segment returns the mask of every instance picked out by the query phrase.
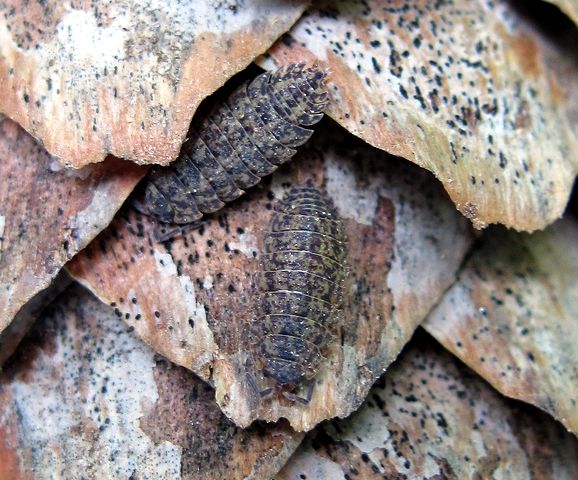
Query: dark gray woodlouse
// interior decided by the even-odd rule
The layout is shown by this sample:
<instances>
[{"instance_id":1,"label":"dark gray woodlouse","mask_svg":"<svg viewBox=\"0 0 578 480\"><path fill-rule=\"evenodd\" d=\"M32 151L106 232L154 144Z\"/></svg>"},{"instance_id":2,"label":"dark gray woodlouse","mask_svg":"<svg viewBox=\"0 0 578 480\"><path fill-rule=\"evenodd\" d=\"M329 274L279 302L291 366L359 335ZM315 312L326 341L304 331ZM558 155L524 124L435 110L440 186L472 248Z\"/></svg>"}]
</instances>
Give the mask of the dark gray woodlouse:
<instances>
[{"instance_id":1,"label":"dark gray woodlouse","mask_svg":"<svg viewBox=\"0 0 578 480\"><path fill-rule=\"evenodd\" d=\"M275 382L275 386L259 392L253 378L248 374L250 385L263 397L278 391L291 400L307 404L311 398L313 379L317 373L324 353L335 335L343 299L343 284L347 270L346 263L346 240L342 223L330 199L316 188L308 186L292 188L283 201L279 202L273 215L271 229L265 237L262 269L257 276L257 287L260 293L259 315L253 326L253 354L264 375ZM311 381L306 398L297 395L294 390L306 380Z\"/></svg>"},{"instance_id":2,"label":"dark gray woodlouse","mask_svg":"<svg viewBox=\"0 0 578 480\"><path fill-rule=\"evenodd\" d=\"M236 89L227 100L217 105L207 117L193 131L191 138L177 160L167 167L154 167L148 175L145 190L143 208L164 223L187 224L198 220L205 214L215 212L244 193L244 190L260 182L262 177L270 174L280 165L288 161L296 152L294 148L304 144L313 133L311 129L302 128L319 122L328 103L327 94L323 89L326 73L315 67L306 68L303 64L291 64L272 73L266 72Z\"/></svg>"}]
</instances>

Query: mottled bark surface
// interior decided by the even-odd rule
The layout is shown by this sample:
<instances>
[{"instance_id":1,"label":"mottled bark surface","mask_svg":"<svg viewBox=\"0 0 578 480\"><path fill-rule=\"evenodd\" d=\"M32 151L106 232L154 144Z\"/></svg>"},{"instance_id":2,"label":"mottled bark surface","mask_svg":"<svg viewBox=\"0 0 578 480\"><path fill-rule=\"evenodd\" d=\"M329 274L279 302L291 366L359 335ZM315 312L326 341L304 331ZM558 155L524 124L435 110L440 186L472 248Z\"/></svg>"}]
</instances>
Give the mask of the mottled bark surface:
<instances>
[{"instance_id":1,"label":"mottled bark surface","mask_svg":"<svg viewBox=\"0 0 578 480\"><path fill-rule=\"evenodd\" d=\"M104 3L86 0L64 3L53 0L29 3L14 0L0 3L0 109L40 140L51 153L59 157L64 164L78 167L103 160L108 153L140 163L166 164L175 159L187 132L191 118L200 102L264 51L299 18L307 2L258 0L216 2L204 1L113 1Z\"/></svg>"},{"instance_id":2,"label":"mottled bark surface","mask_svg":"<svg viewBox=\"0 0 578 480\"><path fill-rule=\"evenodd\" d=\"M72 171L64 169L29 135L15 123L5 117L0 123L0 242L0 332L6 328L17 313L29 300L48 286L58 273L61 267L108 225L114 215L144 173L144 169L111 157L100 165Z\"/></svg>"},{"instance_id":3,"label":"mottled bark surface","mask_svg":"<svg viewBox=\"0 0 578 480\"><path fill-rule=\"evenodd\" d=\"M79 286L74 286L66 291L42 316L0 377L0 479L61 478L213 479L271 478L283 465L302 437L283 425L269 426L258 423L246 430L239 429L221 413L214 400L213 390L188 370L174 365L159 356L132 333L133 329L118 321L113 311Z\"/></svg>"},{"instance_id":4,"label":"mottled bark surface","mask_svg":"<svg viewBox=\"0 0 578 480\"><path fill-rule=\"evenodd\" d=\"M577 152L578 63L575 51L578 33L572 24L553 27L559 38L544 34L539 21L557 21L550 14L536 19L528 18L520 5L504 1L396 2L351 2L319 1L269 53L268 67L295 61L315 62L332 72L328 78L332 95L328 114L350 131L375 146L408 159L433 172L444 185L458 209L478 227L498 222L517 229L530 231L543 228L562 214L578 167Z\"/></svg>"},{"instance_id":5,"label":"mottled bark surface","mask_svg":"<svg viewBox=\"0 0 578 480\"><path fill-rule=\"evenodd\" d=\"M133 212L127 212L68 266L70 272L105 302L114 305L118 316L135 328L135 332L174 362L191 369L214 384L218 402L229 417L244 427L256 418L272 420L285 416L297 430L307 430L323 419L347 415L360 404L375 379L384 371L449 284L470 243L470 229L429 174L342 135L335 125L328 124L326 134L315 137L310 150L273 175L271 181L250 191L245 199L231 204L223 213L208 218L200 228L164 244L156 242L153 234L158 224ZM346 249L349 272L345 286L341 316L333 320L337 332L319 372L310 405L302 406L277 397L259 400L246 378L246 371L252 372L260 389L272 385L251 366L248 342L250 327L261 315L254 275L261 269L264 235L269 230L274 203L292 186L309 183L325 191L336 206L349 241Z\"/></svg>"},{"instance_id":6,"label":"mottled bark surface","mask_svg":"<svg viewBox=\"0 0 578 480\"><path fill-rule=\"evenodd\" d=\"M361 409L346 420L333 422L312 432L276 478L280 480L331 479L390 479L395 478L456 479L506 478L519 479L575 479L578 475L578 441L549 416L529 406L504 399L470 370L434 343L428 335L420 334L410 342L398 360L373 389Z\"/></svg>"},{"instance_id":7,"label":"mottled bark surface","mask_svg":"<svg viewBox=\"0 0 578 480\"><path fill-rule=\"evenodd\" d=\"M461 359L505 395L534 404L556 417L570 430L578 435L578 365L577 361L578 327L578 221L569 218L558 222L544 231L531 235L517 234L500 229L489 230L461 271L458 279L430 315L423 326L449 350Z\"/></svg>"}]
</instances>

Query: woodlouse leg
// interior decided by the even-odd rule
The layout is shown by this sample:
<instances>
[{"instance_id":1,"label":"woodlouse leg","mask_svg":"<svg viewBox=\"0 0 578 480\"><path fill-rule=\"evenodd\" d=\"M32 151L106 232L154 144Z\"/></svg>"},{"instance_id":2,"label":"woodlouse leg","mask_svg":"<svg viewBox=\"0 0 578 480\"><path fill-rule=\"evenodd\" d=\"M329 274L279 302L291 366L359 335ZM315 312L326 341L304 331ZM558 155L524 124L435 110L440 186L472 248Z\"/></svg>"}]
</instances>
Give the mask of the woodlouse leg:
<instances>
[{"instance_id":1,"label":"woodlouse leg","mask_svg":"<svg viewBox=\"0 0 578 480\"><path fill-rule=\"evenodd\" d=\"M254 392L257 395L261 398L264 398L268 396L273 392L274 388L272 387L267 388L263 390L259 390L259 389L253 375L248 372L246 372L246 378L251 388Z\"/></svg>"},{"instance_id":2,"label":"woodlouse leg","mask_svg":"<svg viewBox=\"0 0 578 480\"><path fill-rule=\"evenodd\" d=\"M183 236L187 233L193 230L200 228L204 222L194 222L194 223L183 225L179 225L169 230L164 231L159 228L155 228L153 233L156 241L160 243L166 242L175 238Z\"/></svg>"},{"instance_id":3,"label":"woodlouse leg","mask_svg":"<svg viewBox=\"0 0 578 480\"><path fill-rule=\"evenodd\" d=\"M272 394L274 390L273 386L263 390L259 392L260 397L263 398L264 398Z\"/></svg>"},{"instance_id":4,"label":"woodlouse leg","mask_svg":"<svg viewBox=\"0 0 578 480\"><path fill-rule=\"evenodd\" d=\"M308 405L311 401L314 387L315 383L315 379L311 379L309 383L306 397L302 397L296 394L289 392L283 392L283 396L289 400L296 403L300 403L304 405Z\"/></svg>"},{"instance_id":5,"label":"woodlouse leg","mask_svg":"<svg viewBox=\"0 0 578 480\"><path fill-rule=\"evenodd\" d=\"M149 212L147 208L143 202L139 199L135 197L134 197L130 199L130 205L140 213L149 216Z\"/></svg>"}]
</instances>

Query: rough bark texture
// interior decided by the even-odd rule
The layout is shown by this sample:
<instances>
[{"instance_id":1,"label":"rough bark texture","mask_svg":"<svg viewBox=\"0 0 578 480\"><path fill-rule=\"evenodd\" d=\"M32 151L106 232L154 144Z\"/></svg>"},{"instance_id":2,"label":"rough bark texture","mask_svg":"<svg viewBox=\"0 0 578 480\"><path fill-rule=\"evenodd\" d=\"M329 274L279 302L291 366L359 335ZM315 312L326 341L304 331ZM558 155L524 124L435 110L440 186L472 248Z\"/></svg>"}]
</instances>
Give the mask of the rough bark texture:
<instances>
[{"instance_id":1,"label":"rough bark texture","mask_svg":"<svg viewBox=\"0 0 578 480\"><path fill-rule=\"evenodd\" d=\"M25 304L38 293L49 286L63 265L90 242L97 234L107 226L118 209L145 172L143 168L112 158L97 166L89 166L81 170L70 171L62 168L36 141L14 122L4 117L0 122L0 166L2 173L0 177L0 332L5 329Z\"/></svg>"},{"instance_id":2,"label":"rough bark texture","mask_svg":"<svg viewBox=\"0 0 578 480\"><path fill-rule=\"evenodd\" d=\"M153 233L159 226L149 219L129 210L68 266L70 272L105 302L114 305L118 316L135 328L136 333L169 359L198 373L216 387L217 400L228 416L244 427L256 418L272 421L285 416L297 430L307 430L326 418L347 415L361 403L370 387L391 362L451 281L471 241L469 228L431 176L408 163L392 158L341 133L338 126L328 124L324 135L316 136L310 150L273 175L271 182L250 191L245 199L231 204L223 213L208 218L200 228L164 244L155 241ZM244 374L251 371L260 390L271 385L251 365L248 330L261 316L254 274L261 269L264 237L270 226L273 205L291 186L309 183L325 191L336 206L348 238L347 251L348 274L340 319L335 319L337 332L317 377L310 406L302 406L277 397L259 400Z\"/></svg>"},{"instance_id":3,"label":"rough bark texture","mask_svg":"<svg viewBox=\"0 0 578 480\"><path fill-rule=\"evenodd\" d=\"M556 417L570 430L578 435L578 364L576 359L578 340L578 221L569 218L558 222L545 231L531 235L517 234L500 229L489 230L460 273L459 278L425 322L424 327L449 350L461 359L505 395L534 404Z\"/></svg>"},{"instance_id":4,"label":"rough bark texture","mask_svg":"<svg viewBox=\"0 0 578 480\"><path fill-rule=\"evenodd\" d=\"M472 372L432 342L430 336L420 335L412 340L398 360L372 390L368 399L359 411L346 420L333 422L312 432L276 478L282 480L326 479L332 480L414 478L433 480L448 479L455 480L491 478L571 480L578 476L578 441L549 416L531 407L504 399Z\"/></svg>"},{"instance_id":5,"label":"rough bark texture","mask_svg":"<svg viewBox=\"0 0 578 480\"><path fill-rule=\"evenodd\" d=\"M212 389L190 372L165 360L134 336L131 328L118 321L113 311L79 286L67 290L44 314L0 376L0 478L13 479L75 478L214 479L271 478L281 467L303 437L284 425L257 424L246 430L239 429L221 413L215 402Z\"/></svg>"},{"instance_id":6,"label":"rough bark texture","mask_svg":"<svg viewBox=\"0 0 578 480\"><path fill-rule=\"evenodd\" d=\"M204 0L188 1L120 1L100 2L80 0L71 4L53 0L29 3L13 0L0 3L0 110L18 122L66 165L77 167L103 160L108 153L140 163L166 164L176 158L194 113L200 102L264 51L299 18L307 3L299 0L260 0L212 2Z\"/></svg>"},{"instance_id":7,"label":"rough bark texture","mask_svg":"<svg viewBox=\"0 0 578 480\"><path fill-rule=\"evenodd\" d=\"M433 172L444 185L458 209L478 227L498 222L517 229L530 231L544 227L562 215L577 171L578 129L578 64L575 47L578 42L578 31L571 25L567 31L558 31L560 42L542 33L541 28L510 2L471 1L435 2L424 0L413 2L372 0L367 2L333 1L319 1L269 53L269 60L262 63L268 67L298 61L316 62L332 72L328 78L332 93L328 114L350 131L375 146L408 159Z\"/></svg>"}]
</instances>

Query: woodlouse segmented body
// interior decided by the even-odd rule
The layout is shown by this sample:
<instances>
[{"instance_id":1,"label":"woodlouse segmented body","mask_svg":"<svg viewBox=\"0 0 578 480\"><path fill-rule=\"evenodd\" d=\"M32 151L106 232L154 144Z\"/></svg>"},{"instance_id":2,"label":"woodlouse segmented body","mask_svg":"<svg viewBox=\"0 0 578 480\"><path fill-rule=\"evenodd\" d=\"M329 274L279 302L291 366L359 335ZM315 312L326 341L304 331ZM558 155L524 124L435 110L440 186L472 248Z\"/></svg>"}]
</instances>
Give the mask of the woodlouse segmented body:
<instances>
[{"instance_id":1,"label":"woodlouse segmented body","mask_svg":"<svg viewBox=\"0 0 578 480\"><path fill-rule=\"evenodd\" d=\"M294 187L275 210L270 231L265 238L262 270L257 277L257 285L260 292L260 317L256 319L254 335L257 339L254 350L265 376L271 378L282 388L290 392L294 387L315 376L318 370L322 356L334 335L343 299L343 284L346 272L346 244L343 226L330 199L314 187ZM307 401L293 395L293 399Z\"/></svg>"},{"instance_id":2,"label":"woodlouse segmented body","mask_svg":"<svg viewBox=\"0 0 578 480\"><path fill-rule=\"evenodd\" d=\"M149 173L145 191L145 206L149 212L163 222L182 224L194 222L207 213L215 212L244 193L245 189L255 185L265 176L290 159L297 152L294 148L306 143L313 131L302 126L310 126L320 121L328 101L323 86L326 73L314 67L293 64L272 73L266 72L236 89L226 101L216 106L213 110L194 130L187 146L176 161L167 167L156 167Z\"/></svg>"}]
</instances>

